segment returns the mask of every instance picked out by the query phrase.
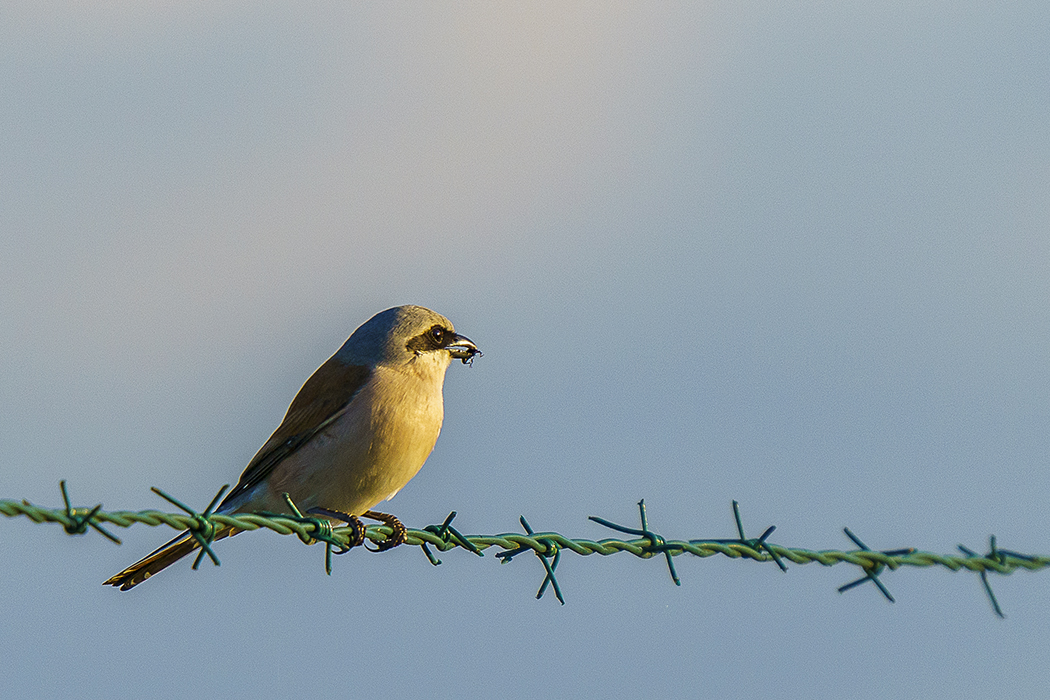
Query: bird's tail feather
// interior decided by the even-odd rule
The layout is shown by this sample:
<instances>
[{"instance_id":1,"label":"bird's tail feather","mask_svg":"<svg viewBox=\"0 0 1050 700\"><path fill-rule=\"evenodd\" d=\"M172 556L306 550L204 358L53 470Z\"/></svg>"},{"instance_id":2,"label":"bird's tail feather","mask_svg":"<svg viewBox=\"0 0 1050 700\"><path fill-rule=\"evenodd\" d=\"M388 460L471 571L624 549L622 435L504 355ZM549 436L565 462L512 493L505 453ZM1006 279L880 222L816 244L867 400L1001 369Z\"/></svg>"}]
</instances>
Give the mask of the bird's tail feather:
<instances>
[{"instance_id":1,"label":"bird's tail feather","mask_svg":"<svg viewBox=\"0 0 1050 700\"><path fill-rule=\"evenodd\" d=\"M179 535L139 561L105 581L103 585L111 585L125 591L130 589L171 565L201 547L198 542L189 531ZM218 530L213 541L223 539L238 532L229 527Z\"/></svg>"}]
</instances>

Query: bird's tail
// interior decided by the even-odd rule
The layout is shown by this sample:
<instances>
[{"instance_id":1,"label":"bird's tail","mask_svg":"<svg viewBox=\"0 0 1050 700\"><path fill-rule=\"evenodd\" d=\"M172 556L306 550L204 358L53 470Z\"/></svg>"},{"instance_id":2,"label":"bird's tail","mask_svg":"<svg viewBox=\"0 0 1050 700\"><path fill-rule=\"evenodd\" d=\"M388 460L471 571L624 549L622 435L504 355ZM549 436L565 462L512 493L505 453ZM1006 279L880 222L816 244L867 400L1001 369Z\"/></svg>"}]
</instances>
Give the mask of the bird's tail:
<instances>
[{"instance_id":1,"label":"bird's tail","mask_svg":"<svg viewBox=\"0 0 1050 700\"><path fill-rule=\"evenodd\" d=\"M200 548L199 541L188 531L179 535L144 558L105 581L103 585L111 585L125 591L130 589L171 565L187 555ZM236 534L236 530L227 527L219 529L214 537L214 541Z\"/></svg>"}]
</instances>

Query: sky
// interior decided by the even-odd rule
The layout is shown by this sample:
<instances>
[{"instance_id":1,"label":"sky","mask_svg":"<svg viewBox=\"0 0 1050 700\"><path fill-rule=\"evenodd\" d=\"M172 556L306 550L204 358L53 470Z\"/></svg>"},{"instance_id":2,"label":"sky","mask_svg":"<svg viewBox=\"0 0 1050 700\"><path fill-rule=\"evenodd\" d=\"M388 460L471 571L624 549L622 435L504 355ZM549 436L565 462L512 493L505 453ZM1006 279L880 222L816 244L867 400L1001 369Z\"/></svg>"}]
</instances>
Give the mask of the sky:
<instances>
[{"instance_id":1,"label":"sky","mask_svg":"<svg viewBox=\"0 0 1050 700\"><path fill-rule=\"evenodd\" d=\"M615 535L586 519L592 514L632 526L644 497L651 527L670 540L733 536L731 500L738 499L749 536L776 524L775 544L812 549L852 549L845 526L875 549L986 550L990 534L1012 551L1049 554L1050 440L1050 14L1044 4L559 2L542 3L21 2L0 14L0 497L58 506L64 478L76 505L122 510L166 508L151 485L201 507L240 471L278 423L300 384L371 314L401 303L423 304L447 316L486 353L447 372L443 434L423 471L387 506L411 528L440 522L453 509L464 533L518 532L520 514L536 529L594 540ZM989 577L1007 618L994 616L976 574L913 568L883 574L895 605L869 585L837 594L858 570L678 556L679 588L660 560L564 554L557 573L567 603L534 598L543 570L533 556L498 567L495 558L450 551L435 568L414 548L347 554L325 577L322 549L266 532L218 544L222 567L179 565L126 594L99 584L170 537L168 529L131 527L119 548L94 533L78 538L22 518L1 522L0 675L12 697L150 695L401 697L684 697L937 698L1050 695L1050 579L1045 572Z\"/></svg>"}]
</instances>

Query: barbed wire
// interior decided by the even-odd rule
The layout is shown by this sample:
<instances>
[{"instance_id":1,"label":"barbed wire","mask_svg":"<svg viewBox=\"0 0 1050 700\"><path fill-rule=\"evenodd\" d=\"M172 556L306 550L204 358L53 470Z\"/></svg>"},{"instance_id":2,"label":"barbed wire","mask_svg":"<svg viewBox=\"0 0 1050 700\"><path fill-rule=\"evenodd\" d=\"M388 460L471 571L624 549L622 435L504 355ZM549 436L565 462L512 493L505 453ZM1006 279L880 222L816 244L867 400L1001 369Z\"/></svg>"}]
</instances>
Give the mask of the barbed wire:
<instances>
[{"instance_id":1,"label":"barbed wire","mask_svg":"<svg viewBox=\"0 0 1050 700\"><path fill-rule=\"evenodd\" d=\"M952 571L966 570L978 573L996 616L1005 617L988 581L988 573L1007 575L1018 569L1036 571L1050 567L1050 556L1030 555L999 548L992 534L987 555L958 544L961 555L943 555L907 548L872 550L846 527L843 532L859 547L855 550L814 550L781 546L767 541L776 528L770 525L758 539L745 537L738 501L732 503L738 538L669 540L649 529L644 500L638 502L641 528L630 528L593 515L589 519L613 530L637 536L630 540L610 538L596 541L569 537L553 532L535 532L523 515L519 520L526 534L464 535L451 525L457 513L453 511L441 524L406 530L405 545L420 547L432 565L441 564L430 548L445 552L459 547L479 556L493 546L502 549L495 555L504 564L521 554L532 551L543 564L545 575L536 597L541 599L549 585L562 605L565 600L555 574L563 549L585 556L596 554L606 556L625 551L644 560L663 556L674 584L682 585L672 558L687 553L703 558L720 554L730 558L775 563L783 572L788 570L784 560L800 565L816 563L826 566L849 564L861 568L863 576L838 588L840 593L871 581L888 601L896 602L879 577L886 569L941 566ZM352 548L352 527L333 527L328 519L302 516L291 500L286 498L294 516L265 513L226 515L211 512L219 496L201 514L156 487L152 490L186 513L169 513L156 510L130 511L103 511L101 503L91 508L72 507L64 480L60 483L64 508L43 508L26 501L0 500L0 514L10 517L24 516L37 523L52 522L60 524L68 534L79 535L93 529L118 545L122 542L102 524L126 528L138 523L150 526L166 525L176 530L190 530L217 566L219 561L209 545L218 528L251 531L265 528L282 535L296 535L306 544L326 543L325 569L331 574L333 554L344 554ZM364 533L366 540L376 543L387 541L395 531L390 525L368 525Z\"/></svg>"}]
</instances>

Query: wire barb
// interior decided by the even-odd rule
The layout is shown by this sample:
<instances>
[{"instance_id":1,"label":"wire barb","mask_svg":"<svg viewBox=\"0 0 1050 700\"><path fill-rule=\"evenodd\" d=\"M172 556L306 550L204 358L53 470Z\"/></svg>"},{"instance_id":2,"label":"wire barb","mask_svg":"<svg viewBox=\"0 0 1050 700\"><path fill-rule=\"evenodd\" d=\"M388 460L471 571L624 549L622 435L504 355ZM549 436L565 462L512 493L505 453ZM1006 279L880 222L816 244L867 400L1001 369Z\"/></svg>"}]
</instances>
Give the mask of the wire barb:
<instances>
[{"instance_id":1,"label":"wire barb","mask_svg":"<svg viewBox=\"0 0 1050 700\"><path fill-rule=\"evenodd\" d=\"M787 568L780 557L771 545L767 543L767 539L776 529L775 525L768 527L759 538L747 538L744 533L738 500L732 500L732 506L738 535L738 539L724 539L690 540L690 544L708 544L734 544L743 546L755 551L764 551L769 555L770 559L776 563L782 572L787 572Z\"/></svg>"},{"instance_id":2,"label":"wire barb","mask_svg":"<svg viewBox=\"0 0 1050 700\"><path fill-rule=\"evenodd\" d=\"M679 553L684 550L674 545L668 545L663 537L649 530L647 523L647 516L643 498L637 504L640 512L641 530L629 528L615 524L605 519L589 515L589 519L609 528L628 534L638 535L649 540L649 544L644 548L648 556L652 556L658 553L663 553L672 579L676 586L680 586L681 582L673 563L672 553Z\"/></svg>"},{"instance_id":3,"label":"wire barb","mask_svg":"<svg viewBox=\"0 0 1050 700\"><path fill-rule=\"evenodd\" d=\"M333 545L339 549L333 553L339 556L348 552L354 547L363 543L365 535L365 527L355 516L318 507L309 509L306 516L300 511L287 492L283 492L282 497L294 516L289 517L285 514L261 513L268 517L283 517L311 527L308 533L302 532L297 533L301 541L308 545L318 542L325 542L325 574L331 576L332 566ZM318 514L348 523L352 533L346 544L335 537L331 522L324 518L311 517L312 514Z\"/></svg>"},{"instance_id":4,"label":"wire barb","mask_svg":"<svg viewBox=\"0 0 1050 700\"><path fill-rule=\"evenodd\" d=\"M85 534L89 526L117 545L122 544L121 540L93 521L94 517L100 512L103 506L101 502L83 514L78 513L79 509L73 508L67 491L66 480L60 480L60 488L65 506L65 513L67 521L63 526L67 534L74 535Z\"/></svg>"},{"instance_id":5,"label":"wire barb","mask_svg":"<svg viewBox=\"0 0 1050 700\"><path fill-rule=\"evenodd\" d=\"M440 526L434 525L429 525L423 528L423 532L427 532L436 535L439 541L450 548L459 546L481 557L485 556L472 542L461 534L456 528L452 527L451 523L457 515L457 511L451 511ZM420 547L432 565L436 566L441 564L441 560L435 557L430 550L427 542L424 538L420 543Z\"/></svg>"},{"instance_id":6,"label":"wire barb","mask_svg":"<svg viewBox=\"0 0 1050 700\"><path fill-rule=\"evenodd\" d=\"M203 513L198 513L173 497L156 487L151 487L152 491L190 515L191 521L186 528L202 548L193 562L192 569L197 570L204 555L207 554L215 566L220 566L220 561L210 546L217 534L217 529L215 524L211 519L212 512L229 486L227 483L221 487Z\"/></svg>"},{"instance_id":7,"label":"wire barb","mask_svg":"<svg viewBox=\"0 0 1050 700\"><path fill-rule=\"evenodd\" d=\"M501 559L502 564L508 563L515 556L531 549L540 560L544 567L546 574L535 598L541 599L546 590L548 585L551 585L559 602L564 606L565 602L554 573L560 560L561 554L561 549L555 541L549 538L541 537L535 540L542 548L532 548L524 545L496 554L497 558ZM528 535L534 537L535 533L523 515L518 518L520 523ZM549 557L553 560L548 562Z\"/></svg>"},{"instance_id":8,"label":"wire barb","mask_svg":"<svg viewBox=\"0 0 1050 700\"><path fill-rule=\"evenodd\" d=\"M995 535L990 535L989 554L982 557L972 550L960 544L957 548L970 558L979 558L993 562L1005 568L1007 564L1007 557L1012 557L1030 561L1032 558L1025 555L1021 555L1010 551L997 549ZM988 581L987 568L982 568L979 572L981 582L996 615L1004 620L1005 616ZM1004 570L998 573L1010 573L1011 569Z\"/></svg>"},{"instance_id":9,"label":"wire barb","mask_svg":"<svg viewBox=\"0 0 1050 700\"><path fill-rule=\"evenodd\" d=\"M861 578L842 586L836 590L841 593L860 585L869 580L874 583L889 602L896 603L894 598L878 577L886 566L896 568L892 563L873 562L866 564L860 564L865 571L865 575ZM892 550L881 550L880 553L889 557L895 557L915 553L914 547ZM846 527L843 532L863 551L868 552L874 551L868 547Z\"/></svg>"}]
</instances>

